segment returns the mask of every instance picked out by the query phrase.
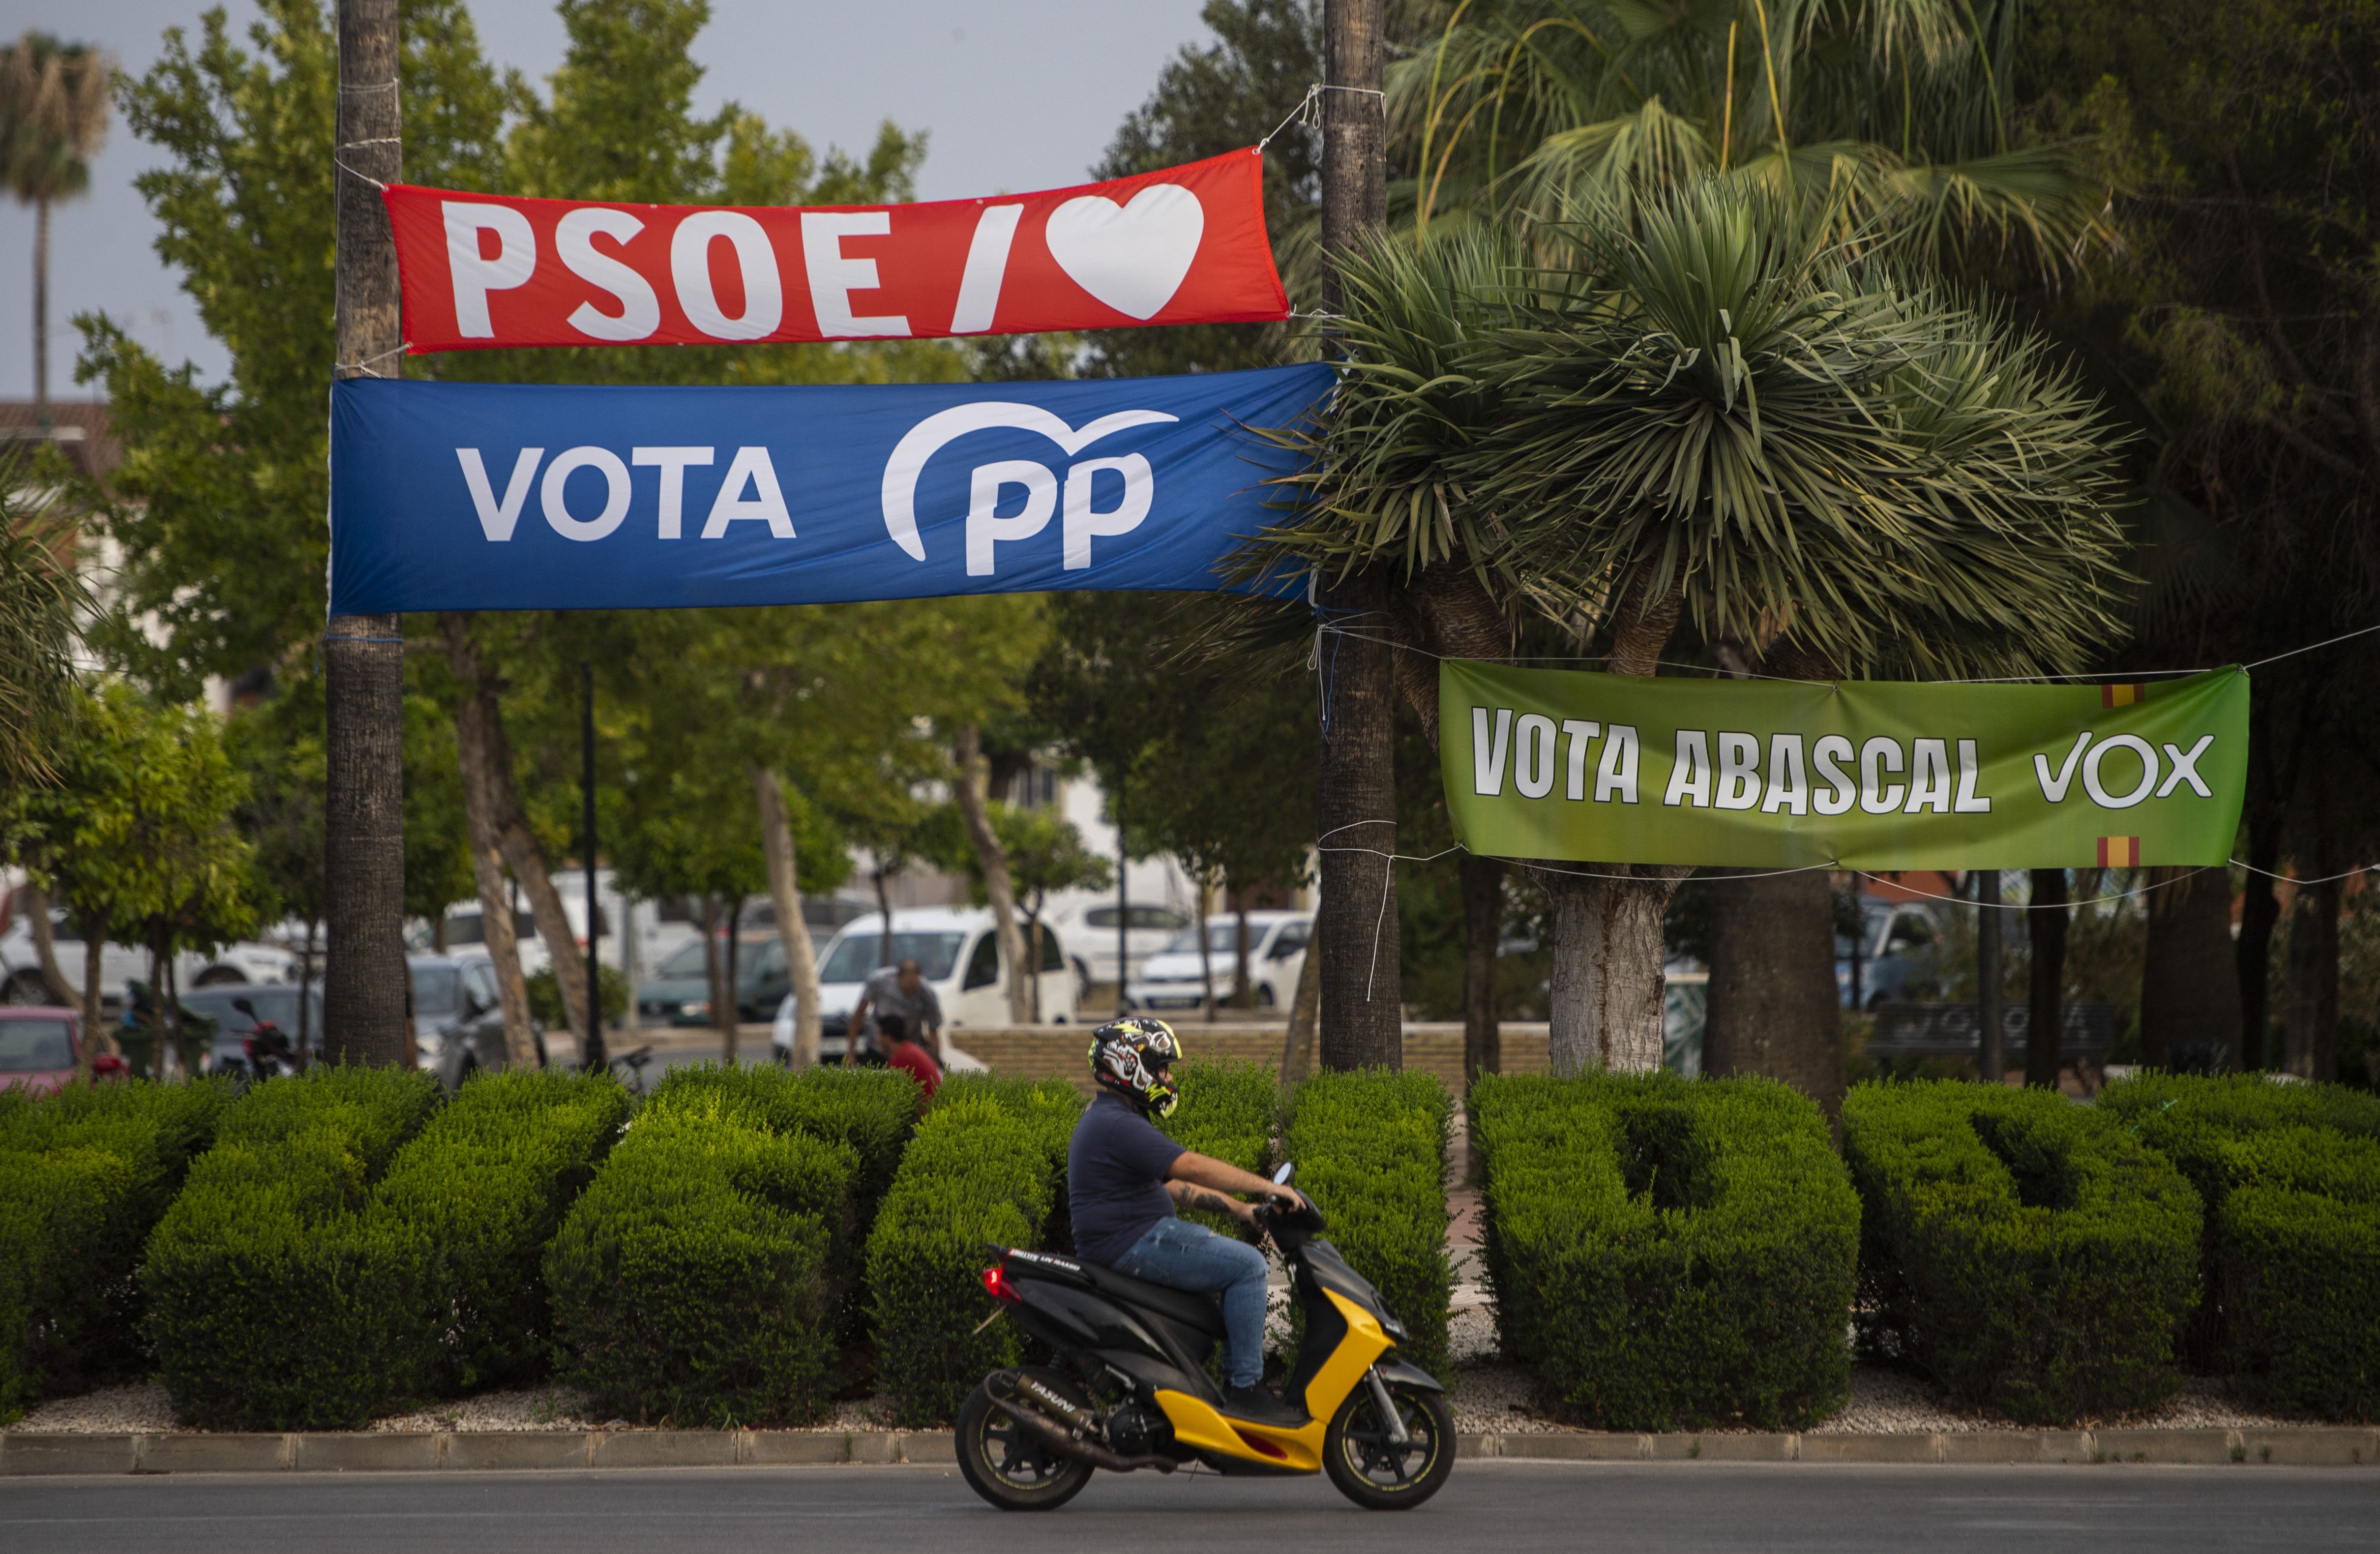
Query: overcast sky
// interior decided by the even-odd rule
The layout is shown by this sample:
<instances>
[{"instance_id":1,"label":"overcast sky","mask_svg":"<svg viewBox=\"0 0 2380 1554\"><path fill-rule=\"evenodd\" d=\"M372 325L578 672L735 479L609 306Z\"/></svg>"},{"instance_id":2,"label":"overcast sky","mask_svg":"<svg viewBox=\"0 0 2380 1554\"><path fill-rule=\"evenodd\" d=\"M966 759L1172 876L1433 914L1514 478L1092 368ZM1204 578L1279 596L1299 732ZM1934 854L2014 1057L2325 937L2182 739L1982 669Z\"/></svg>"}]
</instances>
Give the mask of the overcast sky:
<instances>
[{"instance_id":1,"label":"overcast sky","mask_svg":"<svg viewBox=\"0 0 2380 1554\"><path fill-rule=\"evenodd\" d=\"M712 0L713 19L694 48L708 72L698 93L698 112L733 98L818 144L865 150L883 118L932 134L918 191L925 200L1053 187L1082 181L1126 114L1145 101L1162 65L1185 42L1207 41L1198 0ZM131 180L162 158L117 121L94 163L91 192L53 212L51 395L59 399L88 394L71 382L79 335L67 322L77 311L104 310L169 360L194 359L208 377L220 377L227 361L152 249L155 227ZM0 38L13 39L30 27L107 47L136 75L155 61L167 26L195 28L205 0L0 0ZM0 200L0 398L31 395L31 210ZM565 40L560 19L545 0L480 0L471 6L489 56L540 79L559 64ZM240 29L256 15L250 0L226 0Z\"/></svg>"}]
</instances>

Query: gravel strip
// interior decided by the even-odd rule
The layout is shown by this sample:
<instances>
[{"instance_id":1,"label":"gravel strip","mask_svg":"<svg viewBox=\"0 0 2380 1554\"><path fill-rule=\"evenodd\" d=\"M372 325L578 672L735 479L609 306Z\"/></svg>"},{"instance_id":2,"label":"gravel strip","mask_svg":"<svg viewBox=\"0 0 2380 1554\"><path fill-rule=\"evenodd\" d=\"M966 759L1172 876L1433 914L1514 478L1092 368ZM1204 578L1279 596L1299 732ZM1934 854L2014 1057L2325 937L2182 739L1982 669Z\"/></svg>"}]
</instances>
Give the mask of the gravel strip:
<instances>
[{"instance_id":1,"label":"gravel strip","mask_svg":"<svg viewBox=\"0 0 2380 1554\"><path fill-rule=\"evenodd\" d=\"M48 1400L33 1405L20 1421L7 1428L27 1433L87 1434L163 1433L177 1429L164 1383L153 1380L97 1389L79 1396Z\"/></svg>"}]
</instances>

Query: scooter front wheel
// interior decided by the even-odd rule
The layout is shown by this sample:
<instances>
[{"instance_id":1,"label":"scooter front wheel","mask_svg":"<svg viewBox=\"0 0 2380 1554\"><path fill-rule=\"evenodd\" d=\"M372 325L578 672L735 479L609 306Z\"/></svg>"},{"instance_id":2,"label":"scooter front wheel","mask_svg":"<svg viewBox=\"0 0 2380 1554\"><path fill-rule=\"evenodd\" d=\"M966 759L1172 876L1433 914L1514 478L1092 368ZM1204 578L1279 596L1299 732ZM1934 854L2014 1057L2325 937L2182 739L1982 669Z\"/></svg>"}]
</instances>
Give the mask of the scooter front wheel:
<instances>
[{"instance_id":1,"label":"scooter front wheel","mask_svg":"<svg viewBox=\"0 0 2380 1554\"><path fill-rule=\"evenodd\" d=\"M1334 1485L1349 1499L1367 1510L1408 1510L1427 1500L1442 1487L1451 1474L1456 1446L1452 1413L1440 1392L1390 1385L1390 1397L1407 1439L1400 1443L1378 1408L1371 1386L1358 1384L1342 1404L1328 1427L1323 1452L1325 1467Z\"/></svg>"},{"instance_id":2,"label":"scooter front wheel","mask_svg":"<svg viewBox=\"0 0 2380 1554\"><path fill-rule=\"evenodd\" d=\"M1012 1511L1048 1511L1065 1504L1087 1485L1094 1470L1087 1463L1056 1454L1026 1433L1012 1417L992 1403L985 1384L979 1383L961 1408L956 1422L956 1455L963 1477L978 1495L997 1508ZM1023 1373L1074 1402L1084 1402L1078 1389L1054 1370L1027 1366Z\"/></svg>"}]
</instances>

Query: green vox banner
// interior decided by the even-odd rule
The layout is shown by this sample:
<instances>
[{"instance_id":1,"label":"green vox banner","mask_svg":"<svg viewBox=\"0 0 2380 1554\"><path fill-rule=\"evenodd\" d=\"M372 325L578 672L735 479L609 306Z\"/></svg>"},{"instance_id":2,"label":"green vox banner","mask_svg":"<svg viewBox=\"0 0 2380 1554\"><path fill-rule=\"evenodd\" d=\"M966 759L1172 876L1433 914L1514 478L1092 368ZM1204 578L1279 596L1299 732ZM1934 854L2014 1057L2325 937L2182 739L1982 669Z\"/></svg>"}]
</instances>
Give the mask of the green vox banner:
<instances>
[{"instance_id":1,"label":"green vox banner","mask_svg":"<svg viewBox=\"0 0 2380 1554\"><path fill-rule=\"evenodd\" d=\"M1464 845L1482 855L1567 860L1784 868L1821 865L1876 869L2220 864L2229 856L2240 812L2248 755L2249 676L2234 668L2147 685L2055 686L1646 678L1447 660L1440 667L1441 766L1450 812Z\"/></svg>"}]
</instances>

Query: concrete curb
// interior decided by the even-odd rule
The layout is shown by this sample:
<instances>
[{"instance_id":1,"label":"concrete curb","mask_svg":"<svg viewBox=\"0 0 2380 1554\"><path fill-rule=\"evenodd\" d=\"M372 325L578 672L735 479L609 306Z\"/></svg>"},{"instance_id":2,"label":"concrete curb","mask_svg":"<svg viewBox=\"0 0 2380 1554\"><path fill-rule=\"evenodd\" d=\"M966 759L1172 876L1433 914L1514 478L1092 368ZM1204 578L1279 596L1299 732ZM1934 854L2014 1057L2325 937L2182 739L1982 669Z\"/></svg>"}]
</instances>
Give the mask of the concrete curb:
<instances>
[{"instance_id":1,"label":"concrete curb","mask_svg":"<svg viewBox=\"0 0 2380 1554\"><path fill-rule=\"evenodd\" d=\"M0 1431L0 1476L193 1473L540 1470L952 1463L954 1450L949 1432L668 1431L214 1434L39 1434ZM1466 1434L1458 1439L1459 1458L1577 1463L1682 1461L1862 1463L2148 1463L2200 1465L2380 1466L2380 1428L2304 1427L2265 1430L2201 1429L2003 1430L1906 1435L1534 1433Z\"/></svg>"}]
</instances>

